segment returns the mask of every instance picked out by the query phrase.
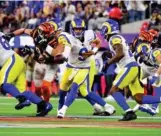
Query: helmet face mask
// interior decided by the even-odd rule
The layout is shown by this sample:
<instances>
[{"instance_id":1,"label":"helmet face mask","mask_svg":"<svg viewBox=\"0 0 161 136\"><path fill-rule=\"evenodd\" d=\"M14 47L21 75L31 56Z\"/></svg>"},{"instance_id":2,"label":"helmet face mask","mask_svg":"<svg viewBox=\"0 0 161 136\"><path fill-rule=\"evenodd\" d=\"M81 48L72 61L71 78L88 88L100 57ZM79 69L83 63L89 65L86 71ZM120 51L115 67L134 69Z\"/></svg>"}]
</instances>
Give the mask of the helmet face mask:
<instances>
[{"instance_id":1,"label":"helmet face mask","mask_svg":"<svg viewBox=\"0 0 161 136\"><path fill-rule=\"evenodd\" d=\"M75 37L79 39L82 39L84 35L85 29L86 31L86 26L84 20L83 20L79 18L75 18L72 22L71 20L70 29L70 33Z\"/></svg>"},{"instance_id":2,"label":"helmet face mask","mask_svg":"<svg viewBox=\"0 0 161 136\"><path fill-rule=\"evenodd\" d=\"M72 29L72 36L73 34L76 38L80 38L79 39L83 37L85 29L86 28L80 27L75 27L73 28Z\"/></svg>"},{"instance_id":3,"label":"helmet face mask","mask_svg":"<svg viewBox=\"0 0 161 136\"><path fill-rule=\"evenodd\" d=\"M154 43L154 44L158 42L158 37L154 36L156 37L153 37L152 43Z\"/></svg>"}]
</instances>

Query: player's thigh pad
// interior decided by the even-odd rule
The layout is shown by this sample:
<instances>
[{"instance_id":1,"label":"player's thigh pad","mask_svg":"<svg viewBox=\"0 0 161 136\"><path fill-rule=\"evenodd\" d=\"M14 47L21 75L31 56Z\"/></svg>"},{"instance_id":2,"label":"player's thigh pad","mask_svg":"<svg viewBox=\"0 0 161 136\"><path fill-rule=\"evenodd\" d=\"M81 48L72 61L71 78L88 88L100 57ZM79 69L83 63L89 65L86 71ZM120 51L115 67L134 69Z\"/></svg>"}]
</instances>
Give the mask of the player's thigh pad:
<instances>
[{"instance_id":1,"label":"player's thigh pad","mask_svg":"<svg viewBox=\"0 0 161 136\"><path fill-rule=\"evenodd\" d=\"M46 68L45 75L43 80L50 82L52 82L55 76L58 69L58 65L47 65Z\"/></svg>"},{"instance_id":2,"label":"player's thigh pad","mask_svg":"<svg viewBox=\"0 0 161 136\"><path fill-rule=\"evenodd\" d=\"M23 70L20 74L16 80L16 82L14 83L16 87L20 92L24 92L26 89L26 73L25 72L27 71Z\"/></svg>"},{"instance_id":3,"label":"player's thigh pad","mask_svg":"<svg viewBox=\"0 0 161 136\"><path fill-rule=\"evenodd\" d=\"M42 81L45 75L45 73L46 65L44 64L40 64L36 62L34 68L33 77L34 85L37 87L41 87L42 85Z\"/></svg>"},{"instance_id":4,"label":"player's thigh pad","mask_svg":"<svg viewBox=\"0 0 161 136\"><path fill-rule=\"evenodd\" d=\"M139 93L140 94L144 94L144 88L141 83L139 79L139 77L136 77L134 81L129 84L129 88L131 91L133 97L134 95Z\"/></svg>"},{"instance_id":5,"label":"player's thigh pad","mask_svg":"<svg viewBox=\"0 0 161 136\"><path fill-rule=\"evenodd\" d=\"M122 89L126 87L132 82L133 82L136 77L137 77L138 73L138 67L124 67L126 68L122 68L117 75L113 83L113 85L117 86L118 88Z\"/></svg>"},{"instance_id":6,"label":"player's thigh pad","mask_svg":"<svg viewBox=\"0 0 161 136\"><path fill-rule=\"evenodd\" d=\"M91 89L94 81L94 77L96 73L96 67L95 60L93 58L90 62L90 70L89 75L90 85L90 89Z\"/></svg>"},{"instance_id":7,"label":"player's thigh pad","mask_svg":"<svg viewBox=\"0 0 161 136\"><path fill-rule=\"evenodd\" d=\"M23 60L19 55L15 54L13 56L8 59L1 69L0 74L0 85L4 83L12 83L16 82L17 79L24 70L26 70L26 66Z\"/></svg>"},{"instance_id":8,"label":"player's thigh pad","mask_svg":"<svg viewBox=\"0 0 161 136\"><path fill-rule=\"evenodd\" d=\"M43 80L45 73L46 65L44 64L40 64L36 62L34 68L33 76L33 80Z\"/></svg>"},{"instance_id":9,"label":"player's thigh pad","mask_svg":"<svg viewBox=\"0 0 161 136\"><path fill-rule=\"evenodd\" d=\"M33 71L28 69L27 68L26 75L26 80L29 82L31 82L33 78Z\"/></svg>"},{"instance_id":10,"label":"player's thigh pad","mask_svg":"<svg viewBox=\"0 0 161 136\"><path fill-rule=\"evenodd\" d=\"M64 91L68 91L71 86L73 79L73 77L71 77L73 72L74 72L74 68L69 68L67 66L62 76L60 83L60 89Z\"/></svg>"},{"instance_id":11,"label":"player's thigh pad","mask_svg":"<svg viewBox=\"0 0 161 136\"><path fill-rule=\"evenodd\" d=\"M88 74L87 77L85 81L84 81L82 85L81 84L79 90L81 95L84 97L86 97L89 93L91 91L90 84L90 80L89 82L90 79Z\"/></svg>"},{"instance_id":12,"label":"player's thigh pad","mask_svg":"<svg viewBox=\"0 0 161 136\"><path fill-rule=\"evenodd\" d=\"M89 74L89 69L79 69L73 80L73 82L79 85L83 84L83 83L87 78L87 77Z\"/></svg>"}]
</instances>

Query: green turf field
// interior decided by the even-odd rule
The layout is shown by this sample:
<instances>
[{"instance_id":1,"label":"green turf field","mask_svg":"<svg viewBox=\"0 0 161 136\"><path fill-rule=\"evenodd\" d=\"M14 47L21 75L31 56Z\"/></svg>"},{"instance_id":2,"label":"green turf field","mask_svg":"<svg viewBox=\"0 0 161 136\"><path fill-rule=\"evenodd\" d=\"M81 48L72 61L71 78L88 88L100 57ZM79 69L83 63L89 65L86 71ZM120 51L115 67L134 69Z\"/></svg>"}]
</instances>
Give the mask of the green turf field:
<instances>
[{"instance_id":1,"label":"green turf field","mask_svg":"<svg viewBox=\"0 0 161 136\"><path fill-rule=\"evenodd\" d=\"M138 118L137 120L130 122L125 122L121 123L117 121L121 116L123 112L117 105L115 102L110 102L110 104L114 105L117 111L114 116L108 117L92 117L91 115L93 111L92 107L84 100L78 98L68 110L66 116L68 117L62 120L56 118L57 104L58 99L52 99L51 102L53 104L54 108L50 113L48 117L40 118L33 117L36 111L36 106L34 105L31 106L19 111L15 111L14 107L16 103L16 100L11 98L5 97L1 97L0 100L0 136L32 136L36 135L41 136L62 136L71 135L78 136L76 135L86 136L90 135L95 136L136 136L134 135L141 136L145 135L150 136L161 136L161 114L153 117L145 113L137 112ZM132 108L135 104L135 102L128 102Z\"/></svg>"}]
</instances>

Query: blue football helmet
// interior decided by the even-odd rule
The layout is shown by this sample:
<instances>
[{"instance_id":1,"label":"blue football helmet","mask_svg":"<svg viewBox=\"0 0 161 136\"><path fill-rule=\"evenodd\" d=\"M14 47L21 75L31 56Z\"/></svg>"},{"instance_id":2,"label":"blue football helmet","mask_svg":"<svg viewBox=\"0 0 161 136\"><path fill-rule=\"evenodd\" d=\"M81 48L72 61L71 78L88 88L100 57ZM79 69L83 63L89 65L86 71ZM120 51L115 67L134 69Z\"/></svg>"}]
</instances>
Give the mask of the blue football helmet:
<instances>
[{"instance_id":1,"label":"blue football helmet","mask_svg":"<svg viewBox=\"0 0 161 136\"><path fill-rule=\"evenodd\" d=\"M116 20L109 19L103 23L102 26L101 31L100 32L103 37L104 38L106 39L110 36L108 35L117 34L119 33L119 26L118 22L114 21Z\"/></svg>"},{"instance_id":2,"label":"blue football helmet","mask_svg":"<svg viewBox=\"0 0 161 136\"><path fill-rule=\"evenodd\" d=\"M79 18L75 18L75 19L71 21L70 28L70 32L74 37L78 38L82 38L86 29L86 26L85 21Z\"/></svg>"}]
</instances>

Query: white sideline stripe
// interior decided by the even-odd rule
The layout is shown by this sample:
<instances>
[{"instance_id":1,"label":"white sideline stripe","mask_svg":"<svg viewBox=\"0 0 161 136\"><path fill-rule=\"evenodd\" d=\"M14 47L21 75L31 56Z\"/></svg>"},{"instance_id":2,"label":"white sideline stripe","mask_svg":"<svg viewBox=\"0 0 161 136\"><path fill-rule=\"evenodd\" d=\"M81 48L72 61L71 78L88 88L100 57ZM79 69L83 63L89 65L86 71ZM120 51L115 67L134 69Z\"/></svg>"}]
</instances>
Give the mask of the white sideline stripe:
<instances>
[{"instance_id":1,"label":"white sideline stripe","mask_svg":"<svg viewBox=\"0 0 161 136\"><path fill-rule=\"evenodd\" d=\"M111 97L113 96L110 96L103 99L106 101L116 101ZM16 99L12 97L0 96L0 99L7 99L5 100L10 99ZM79 98L81 99L75 99L78 101L84 101L86 99L83 98ZM51 100L59 100L59 98L57 98L51 97ZM135 102L135 101L131 99L127 99L127 101L131 102Z\"/></svg>"},{"instance_id":2,"label":"white sideline stripe","mask_svg":"<svg viewBox=\"0 0 161 136\"><path fill-rule=\"evenodd\" d=\"M67 117L72 118L87 119L119 119L123 117L121 116L93 116L79 115L67 115L66 117L65 115L65 119ZM159 117L153 116L155 117L151 116L149 117L141 116L137 116L138 119L150 119L159 120L157 119L161 120L161 117ZM0 116L0 118L24 118L29 117L31 116ZM46 118L56 118L56 116L46 116L48 117L43 117ZM33 118L35 117L33 116L32 116Z\"/></svg>"},{"instance_id":3,"label":"white sideline stripe","mask_svg":"<svg viewBox=\"0 0 161 136\"><path fill-rule=\"evenodd\" d=\"M65 116L67 117L76 118L89 119L119 119L123 117L121 116L86 116L80 115L78 116ZM157 116L152 117L154 116L149 117L139 116L136 117L139 119L161 119L161 117L155 117Z\"/></svg>"}]
</instances>

